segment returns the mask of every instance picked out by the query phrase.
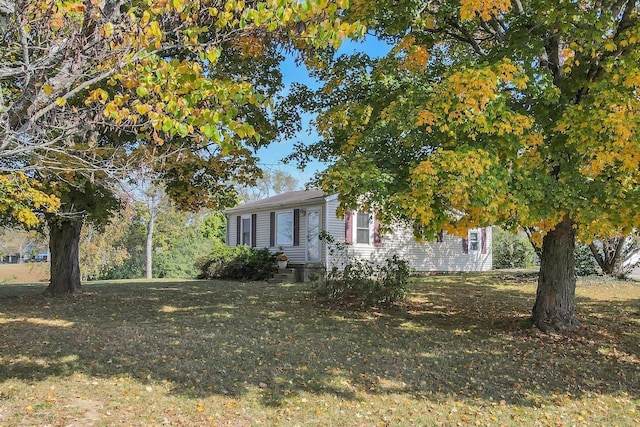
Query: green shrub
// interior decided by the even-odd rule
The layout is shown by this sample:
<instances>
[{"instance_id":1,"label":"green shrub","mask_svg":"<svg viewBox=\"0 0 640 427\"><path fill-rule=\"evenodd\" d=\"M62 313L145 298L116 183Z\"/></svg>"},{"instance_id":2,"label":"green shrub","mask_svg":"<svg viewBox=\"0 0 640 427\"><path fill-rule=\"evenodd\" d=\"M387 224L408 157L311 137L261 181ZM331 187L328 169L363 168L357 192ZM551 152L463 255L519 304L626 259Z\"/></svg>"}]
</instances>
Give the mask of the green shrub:
<instances>
[{"instance_id":1,"label":"green shrub","mask_svg":"<svg viewBox=\"0 0 640 427\"><path fill-rule=\"evenodd\" d=\"M402 259L395 254L393 257L385 260L385 264L380 269L378 294L375 299L384 303L391 303L405 299L409 291L408 286L408 281L411 271L409 264L406 260Z\"/></svg>"},{"instance_id":2,"label":"green shrub","mask_svg":"<svg viewBox=\"0 0 640 427\"><path fill-rule=\"evenodd\" d=\"M213 239L207 239L195 233L186 233L186 235L172 239L171 244L165 249L155 251L153 258L153 277L165 278L193 278L198 276L200 271L194 266L194 259L203 254L210 252L214 243Z\"/></svg>"},{"instance_id":3,"label":"green shrub","mask_svg":"<svg viewBox=\"0 0 640 427\"><path fill-rule=\"evenodd\" d=\"M229 247L221 242L217 242L211 254L198 260L195 265L201 272L198 277L202 279L215 279L248 280L252 281L265 280L270 279L277 270L277 268L274 255L270 253L268 249L253 249L243 245L233 247Z\"/></svg>"},{"instance_id":4,"label":"green shrub","mask_svg":"<svg viewBox=\"0 0 640 427\"><path fill-rule=\"evenodd\" d=\"M497 269L512 268L523 268L532 266L536 257L534 249L526 236L521 234L515 235L509 232L496 227L493 230L493 241L492 245L493 259L493 268Z\"/></svg>"},{"instance_id":5,"label":"green shrub","mask_svg":"<svg viewBox=\"0 0 640 427\"><path fill-rule=\"evenodd\" d=\"M577 244L574 250L575 262L575 271L577 276L586 276L595 275L599 274L600 270L594 257L591 251L587 245Z\"/></svg>"},{"instance_id":6,"label":"green shrub","mask_svg":"<svg viewBox=\"0 0 640 427\"><path fill-rule=\"evenodd\" d=\"M327 272L326 279L316 282L316 293L317 297L339 300L353 300L366 305L380 305L391 304L405 299L408 293L408 281L410 273L409 263L396 255L385 260L384 264L378 265L366 260L357 259L348 255L348 247L342 243L335 243L332 236L324 234L320 237L329 243L329 252L334 264L331 270Z\"/></svg>"}]
</instances>

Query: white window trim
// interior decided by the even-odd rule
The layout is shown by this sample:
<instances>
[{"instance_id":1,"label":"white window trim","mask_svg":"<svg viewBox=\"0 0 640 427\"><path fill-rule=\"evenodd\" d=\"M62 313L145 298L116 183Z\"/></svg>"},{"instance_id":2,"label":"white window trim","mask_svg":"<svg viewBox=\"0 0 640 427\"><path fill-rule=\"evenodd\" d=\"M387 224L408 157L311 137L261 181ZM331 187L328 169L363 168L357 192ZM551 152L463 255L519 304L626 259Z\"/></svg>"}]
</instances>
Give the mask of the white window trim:
<instances>
[{"instance_id":1,"label":"white window trim","mask_svg":"<svg viewBox=\"0 0 640 427\"><path fill-rule=\"evenodd\" d=\"M251 232L252 234L252 228L251 224L252 216L250 215L242 215L241 218L241 225L240 242L238 242L238 245L242 245L245 244L250 247L251 247L252 237ZM249 221L249 229L247 230L249 238L249 239L248 243L244 243L243 238L245 233L244 226L244 222L247 218Z\"/></svg>"},{"instance_id":2,"label":"white window trim","mask_svg":"<svg viewBox=\"0 0 640 427\"><path fill-rule=\"evenodd\" d=\"M357 238L357 233L358 229L357 222L358 214L361 213L365 213L365 212L353 211L352 216L352 245L362 247L374 247L375 218L373 213L367 212L366 213L369 215L369 243L358 243Z\"/></svg>"},{"instance_id":3,"label":"white window trim","mask_svg":"<svg viewBox=\"0 0 640 427\"><path fill-rule=\"evenodd\" d=\"M293 236L294 218L293 210L286 210L282 211L276 211L275 216L275 247L286 246L293 246ZM291 221L291 237L290 241L286 242L279 242L278 223L278 215L286 214L290 215Z\"/></svg>"},{"instance_id":4,"label":"white window trim","mask_svg":"<svg viewBox=\"0 0 640 427\"><path fill-rule=\"evenodd\" d=\"M481 251L482 242L481 239L482 239L481 234L481 229L470 229L468 232L467 240L468 244L468 253L471 254L479 254ZM473 232L477 237L477 249L472 249L472 240L471 238Z\"/></svg>"}]
</instances>

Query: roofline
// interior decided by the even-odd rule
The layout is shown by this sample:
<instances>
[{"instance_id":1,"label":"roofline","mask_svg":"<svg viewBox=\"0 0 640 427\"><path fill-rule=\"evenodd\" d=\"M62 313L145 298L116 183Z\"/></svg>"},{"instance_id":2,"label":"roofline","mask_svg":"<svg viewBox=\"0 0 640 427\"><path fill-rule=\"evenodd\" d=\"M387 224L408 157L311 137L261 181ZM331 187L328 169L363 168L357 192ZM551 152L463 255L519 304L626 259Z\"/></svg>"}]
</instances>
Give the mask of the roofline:
<instances>
[{"instance_id":1,"label":"roofline","mask_svg":"<svg viewBox=\"0 0 640 427\"><path fill-rule=\"evenodd\" d=\"M281 208L312 205L326 202L337 199L337 195L327 196L322 195L312 198L298 201L280 202L273 203L257 204L247 207L242 205L222 211L225 215L245 212L258 211L264 211L264 210Z\"/></svg>"}]
</instances>

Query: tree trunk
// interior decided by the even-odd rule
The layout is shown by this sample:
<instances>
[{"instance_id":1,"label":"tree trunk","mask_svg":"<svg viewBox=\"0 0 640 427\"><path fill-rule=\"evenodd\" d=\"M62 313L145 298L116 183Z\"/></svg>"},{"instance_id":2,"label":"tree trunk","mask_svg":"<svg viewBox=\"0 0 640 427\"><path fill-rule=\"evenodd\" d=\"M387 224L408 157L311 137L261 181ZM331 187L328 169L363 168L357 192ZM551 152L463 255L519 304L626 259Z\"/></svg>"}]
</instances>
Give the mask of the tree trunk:
<instances>
[{"instance_id":1,"label":"tree trunk","mask_svg":"<svg viewBox=\"0 0 640 427\"><path fill-rule=\"evenodd\" d=\"M45 291L45 295L51 295L77 294L82 293L79 263L79 250L80 234L83 224L83 217L65 218L56 217L48 219L48 223L50 231L49 246L51 255L50 264L50 270L51 278L50 283Z\"/></svg>"},{"instance_id":2,"label":"tree trunk","mask_svg":"<svg viewBox=\"0 0 640 427\"><path fill-rule=\"evenodd\" d=\"M627 236L621 236L614 238L604 239L601 241L602 249L602 254L596 244L592 243L589 246L591 252L601 269L603 274L619 278L623 278L625 274L623 263L626 261L624 251Z\"/></svg>"},{"instance_id":3,"label":"tree trunk","mask_svg":"<svg viewBox=\"0 0 640 427\"><path fill-rule=\"evenodd\" d=\"M574 222L566 216L561 223L556 225L555 229L546 234L543 240L540 269L536 299L532 312L532 321L534 325L544 332L557 332L580 325L575 316L575 288L576 284L574 250L575 244L575 235Z\"/></svg>"},{"instance_id":4,"label":"tree trunk","mask_svg":"<svg viewBox=\"0 0 640 427\"><path fill-rule=\"evenodd\" d=\"M146 243L146 278L151 279L152 277L153 253L153 233L155 217L155 213L151 212L149 220L147 224Z\"/></svg>"}]
</instances>

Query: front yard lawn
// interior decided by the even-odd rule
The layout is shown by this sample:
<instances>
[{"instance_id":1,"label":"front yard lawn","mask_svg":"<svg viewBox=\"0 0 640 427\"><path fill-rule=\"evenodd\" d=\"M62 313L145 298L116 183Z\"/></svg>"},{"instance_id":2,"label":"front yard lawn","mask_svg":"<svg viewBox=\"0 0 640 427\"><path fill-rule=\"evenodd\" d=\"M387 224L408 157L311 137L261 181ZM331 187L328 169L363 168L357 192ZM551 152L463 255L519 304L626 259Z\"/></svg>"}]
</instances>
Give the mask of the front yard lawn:
<instances>
[{"instance_id":1,"label":"front yard lawn","mask_svg":"<svg viewBox=\"0 0 640 427\"><path fill-rule=\"evenodd\" d=\"M400 307L365 311L319 305L310 298L310 286L210 281L128 281L87 283L80 297L55 299L40 296L46 285L0 285L0 426L229 425L365 425L640 425L640 284L596 279L578 282L579 310L584 326L563 335L549 336L525 326L536 293L533 277L495 273L429 277L413 281L411 298Z\"/></svg>"}]
</instances>

